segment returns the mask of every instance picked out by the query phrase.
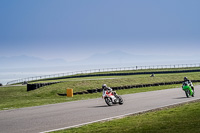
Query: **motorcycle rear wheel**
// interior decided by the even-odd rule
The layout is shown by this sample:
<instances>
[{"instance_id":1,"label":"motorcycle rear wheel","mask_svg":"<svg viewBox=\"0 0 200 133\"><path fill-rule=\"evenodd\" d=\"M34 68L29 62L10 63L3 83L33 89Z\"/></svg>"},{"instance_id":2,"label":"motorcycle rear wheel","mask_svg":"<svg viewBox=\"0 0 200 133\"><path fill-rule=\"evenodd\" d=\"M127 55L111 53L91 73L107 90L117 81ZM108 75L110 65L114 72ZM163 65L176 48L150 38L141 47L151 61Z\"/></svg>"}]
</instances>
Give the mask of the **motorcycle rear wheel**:
<instances>
[{"instance_id":1,"label":"motorcycle rear wheel","mask_svg":"<svg viewBox=\"0 0 200 133\"><path fill-rule=\"evenodd\" d=\"M119 104L122 105L123 103L123 99L119 96L118 95L119 100Z\"/></svg>"},{"instance_id":2,"label":"motorcycle rear wheel","mask_svg":"<svg viewBox=\"0 0 200 133\"><path fill-rule=\"evenodd\" d=\"M192 97L194 97L194 89L193 92Z\"/></svg>"}]
</instances>

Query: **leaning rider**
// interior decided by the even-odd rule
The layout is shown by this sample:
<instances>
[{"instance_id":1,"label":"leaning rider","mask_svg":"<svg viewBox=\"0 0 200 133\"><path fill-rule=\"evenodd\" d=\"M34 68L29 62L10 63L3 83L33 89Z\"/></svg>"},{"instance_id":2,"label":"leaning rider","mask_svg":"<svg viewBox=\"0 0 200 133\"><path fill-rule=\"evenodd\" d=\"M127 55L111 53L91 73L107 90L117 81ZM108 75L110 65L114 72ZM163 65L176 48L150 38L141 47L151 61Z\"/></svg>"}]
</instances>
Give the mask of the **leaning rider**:
<instances>
[{"instance_id":1,"label":"leaning rider","mask_svg":"<svg viewBox=\"0 0 200 133\"><path fill-rule=\"evenodd\" d=\"M112 89L105 84L103 84L102 87L103 91L102 98L104 98L106 94L106 92L107 90L111 92L112 92Z\"/></svg>"},{"instance_id":2,"label":"leaning rider","mask_svg":"<svg viewBox=\"0 0 200 133\"><path fill-rule=\"evenodd\" d=\"M192 82L186 77L184 77L184 82L186 82L190 85L188 86L192 86L191 87L194 92L194 88Z\"/></svg>"}]
</instances>

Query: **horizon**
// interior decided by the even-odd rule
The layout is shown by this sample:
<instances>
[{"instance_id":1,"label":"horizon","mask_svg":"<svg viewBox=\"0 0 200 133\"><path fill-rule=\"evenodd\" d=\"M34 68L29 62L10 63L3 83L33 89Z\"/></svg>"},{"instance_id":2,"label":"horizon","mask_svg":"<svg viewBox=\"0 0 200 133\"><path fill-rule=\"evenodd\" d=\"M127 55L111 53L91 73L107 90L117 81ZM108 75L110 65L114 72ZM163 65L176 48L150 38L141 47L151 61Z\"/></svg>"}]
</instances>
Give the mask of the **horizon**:
<instances>
[{"instance_id":1,"label":"horizon","mask_svg":"<svg viewBox=\"0 0 200 133\"><path fill-rule=\"evenodd\" d=\"M5 57L7 56L0 56L0 63L1 61L0 69L4 69L25 68L41 68L45 67L47 68L54 67L69 66L73 67L74 66L88 66L88 69L92 69L91 66L99 65L103 65L106 68L110 66L115 65L118 67L122 66L127 67L131 65L136 65L140 64L147 65L159 65L157 64L167 65L167 63L172 64L186 64L190 63L192 64L200 62L200 60L198 56L186 55L159 55L159 57L156 55L138 55L125 52L121 51L110 51L112 52L104 53L97 53L87 58L81 60L75 61L67 61L61 58L53 59L45 59L38 57L24 55Z\"/></svg>"}]
</instances>

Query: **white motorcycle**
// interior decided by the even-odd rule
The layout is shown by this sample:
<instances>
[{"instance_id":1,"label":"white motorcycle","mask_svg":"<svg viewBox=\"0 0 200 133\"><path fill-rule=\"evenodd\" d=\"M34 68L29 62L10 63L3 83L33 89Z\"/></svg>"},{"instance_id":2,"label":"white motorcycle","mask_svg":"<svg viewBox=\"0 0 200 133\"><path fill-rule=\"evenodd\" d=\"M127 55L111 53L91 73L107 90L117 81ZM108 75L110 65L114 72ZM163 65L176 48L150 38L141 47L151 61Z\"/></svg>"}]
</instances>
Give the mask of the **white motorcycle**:
<instances>
[{"instance_id":1,"label":"white motorcycle","mask_svg":"<svg viewBox=\"0 0 200 133\"><path fill-rule=\"evenodd\" d=\"M117 94L115 91L111 91L107 90L105 93L105 94L104 98L106 103L108 106L112 106L113 104L117 104L122 105L123 103L123 99L118 95Z\"/></svg>"}]
</instances>

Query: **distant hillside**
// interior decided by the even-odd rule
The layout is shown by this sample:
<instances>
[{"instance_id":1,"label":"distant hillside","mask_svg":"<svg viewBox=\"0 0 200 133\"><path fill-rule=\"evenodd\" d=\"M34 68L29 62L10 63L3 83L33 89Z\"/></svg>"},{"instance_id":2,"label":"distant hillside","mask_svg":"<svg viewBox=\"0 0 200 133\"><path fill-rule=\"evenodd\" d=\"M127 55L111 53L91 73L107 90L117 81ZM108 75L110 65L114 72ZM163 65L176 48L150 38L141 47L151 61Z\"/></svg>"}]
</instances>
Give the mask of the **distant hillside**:
<instances>
[{"instance_id":1,"label":"distant hillside","mask_svg":"<svg viewBox=\"0 0 200 133\"><path fill-rule=\"evenodd\" d=\"M154 62L176 62L177 60L177 63L181 61L195 60L199 60L198 57L185 56L181 56L165 55L138 55L130 54L125 52L119 51L114 51L112 52L111 52L103 54L95 54L88 58L84 60L77 62L73 62L73 64L117 64L134 63L144 63L144 62L148 64L149 61L149 63ZM134 51L133 52L134 54Z\"/></svg>"},{"instance_id":2,"label":"distant hillside","mask_svg":"<svg viewBox=\"0 0 200 133\"><path fill-rule=\"evenodd\" d=\"M59 59L47 60L36 57L28 56L24 55L20 56L4 57L0 57L0 68L13 68L42 67L66 66L77 66L82 67L85 65L96 65L121 64L125 64L129 63L137 65L137 64L141 64L150 65L153 63L154 65L160 63L165 64L174 63L172 64L183 63L187 64L192 63L196 63L200 62L200 58L195 56L184 56L164 55L136 55L120 51L114 51L112 52L106 53L102 54L102 53L95 54L86 59L74 62L68 62L63 59Z\"/></svg>"},{"instance_id":3,"label":"distant hillside","mask_svg":"<svg viewBox=\"0 0 200 133\"><path fill-rule=\"evenodd\" d=\"M36 57L26 56L27 55L23 55L21 56L4 57L0 57L0 68L16 68L33 67L39 67L56 66L67 65L67 62L65 60L61 59L59 59L47 60Z\"/></svg>"}]
</instances>

